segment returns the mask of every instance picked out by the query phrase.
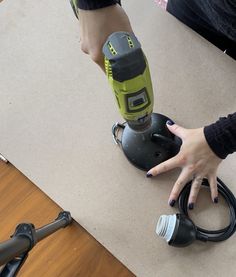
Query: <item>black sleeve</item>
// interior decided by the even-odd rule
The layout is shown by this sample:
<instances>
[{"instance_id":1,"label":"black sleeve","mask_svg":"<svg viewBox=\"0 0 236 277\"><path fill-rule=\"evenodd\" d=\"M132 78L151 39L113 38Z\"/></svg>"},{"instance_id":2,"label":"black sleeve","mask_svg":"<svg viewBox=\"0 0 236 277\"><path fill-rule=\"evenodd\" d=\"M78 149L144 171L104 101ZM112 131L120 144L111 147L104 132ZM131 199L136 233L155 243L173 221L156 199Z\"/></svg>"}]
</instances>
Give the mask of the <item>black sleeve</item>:
<instances>
[{"instance_id":1,"label":"black sleeve","mask_svg":"<svg viewBox=\"0 0 236 277\"><path fill-rule=\"evenodd\" d=\"M213 151L219 158L224 159L228 156L227 155L232 153L236 151L236 112L225 117L220 118L218 121L208 126L204 127L204 131L205 137L210 147Z\"/></svg>"},{"instance_id":2,"label":"black sleeve","mask_svg":"<svg viewBox=\"0 0 236 277\"><path fill-rule=\"evenodd\" d=\"M120 1L112 0L77 0L79 9L86 10L93 10L97 9L102 8L116 4L120 4Z\"/></svg>"}]
</instances>

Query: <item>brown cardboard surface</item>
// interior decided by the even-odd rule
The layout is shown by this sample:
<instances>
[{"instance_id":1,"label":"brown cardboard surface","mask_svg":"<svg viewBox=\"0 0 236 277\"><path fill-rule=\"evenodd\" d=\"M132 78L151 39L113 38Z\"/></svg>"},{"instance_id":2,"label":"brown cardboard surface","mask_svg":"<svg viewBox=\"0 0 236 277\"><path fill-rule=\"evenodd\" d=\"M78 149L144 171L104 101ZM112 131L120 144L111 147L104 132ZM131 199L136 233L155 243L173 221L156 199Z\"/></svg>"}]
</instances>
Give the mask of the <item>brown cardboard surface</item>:
<instances>
[{"instance_id":1,"label":"brown cardboard surface","mask_svg":"<svg viewBox=\"0 0 236 277\"><path fill-rule=\"evenodd\" d=\"M70 210L74 218L130 269L139 276L234 276L236 272L234 261L236 254L236 236L220 244L196 243L187 248L181 249L172 248L155 235L156 222L161 214L175 213L177 209L171 209L167 204L168 195L178 174L178 170L164 174L151 180L145 177L145 173L131 166L122 153L114 144L111 135L111 125L120 119L112 93L102 72L80 51L78 23L74 17L68 1L60 1L44 0L35 2L27 0L15 1L8 0L0 4L0 40L1 44L0 59L0 97L1 101L0 118L0 152L54 200L66 210ZM214 121L218 118L236 110L236 63L194 32L160 9L151 1L139 1L129 0L124 3L137 36L142 43L151 68L155 97L155 111L167 115L183 126L190 128L200 127ZM210 228L218 228L227 223L227 210L221 198L217 206L211 204L209 194L203 191L195 210L192 215L197 224ZM236 155L232 155L223 162L218 174L236 194L235 177Z\"/></svg>"}]
</instances>

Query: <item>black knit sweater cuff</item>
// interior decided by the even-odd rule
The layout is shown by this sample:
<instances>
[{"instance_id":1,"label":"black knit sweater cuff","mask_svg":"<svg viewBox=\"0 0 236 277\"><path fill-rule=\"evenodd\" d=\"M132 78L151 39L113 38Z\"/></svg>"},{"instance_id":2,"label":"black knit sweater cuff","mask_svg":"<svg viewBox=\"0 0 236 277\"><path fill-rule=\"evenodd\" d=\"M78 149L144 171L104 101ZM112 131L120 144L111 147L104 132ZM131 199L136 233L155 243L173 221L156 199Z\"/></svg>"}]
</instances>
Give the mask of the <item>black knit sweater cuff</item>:
<instances>
[{"instance_id":1,"label":"black knit sweater cuff","mask_svg":"<svg viewBox=\"0 0 236 277\"><path fill-rule=\"evenodd\" d=\"M120 4L120 1L112 0L78 0L78 5L79 9L86 10L93 10L107 7L118 3Z\"/></svg>"},{"instance_id":2,"label":"black knit sweater cuff","mask_svg":"<svg viewBox=\"0 0 236 277\"><path fill-rule=\"evenodd\" d=\"M204 127L204 134L207 141L207 142L212 150L219 158L224 159L228 156L227 155L232 153L236 151L236 113L226 116L228 117L223 117L221 118L216 122L208 126Z\"/></svg>"}]
</instances>

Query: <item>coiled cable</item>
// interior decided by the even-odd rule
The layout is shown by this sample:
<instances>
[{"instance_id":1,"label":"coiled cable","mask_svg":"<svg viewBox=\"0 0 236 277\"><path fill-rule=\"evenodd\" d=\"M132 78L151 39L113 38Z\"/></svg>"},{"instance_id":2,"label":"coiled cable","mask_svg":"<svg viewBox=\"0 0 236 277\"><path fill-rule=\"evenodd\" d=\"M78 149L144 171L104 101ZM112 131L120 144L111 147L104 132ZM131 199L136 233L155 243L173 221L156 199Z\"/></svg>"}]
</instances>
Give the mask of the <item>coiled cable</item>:
<instances>
[{"instance_id":1,"label":"coiled cable","mask_svg":"<svg viewBox=\"0 0 236 277\"><path fill-rule=\"evenodd\" d=\"M230 222L228 226L222 229L216 230L207 230L196 226L197 232L197 239L204 241L220 242L225 240L232 236L236 230L236 201L235 197L228 187L223 183L223 181L218 178L217 179L217 183L218 191L222 196L225 200L229 208ZM190 192L191 186L191 182L189 182L183 189L180 194L178 204L179 202L179 206L180 212L188 216L188 199ZM209 183L207 179L203 178L202 186L209 187Z\"/></svg>"}]
</instances>

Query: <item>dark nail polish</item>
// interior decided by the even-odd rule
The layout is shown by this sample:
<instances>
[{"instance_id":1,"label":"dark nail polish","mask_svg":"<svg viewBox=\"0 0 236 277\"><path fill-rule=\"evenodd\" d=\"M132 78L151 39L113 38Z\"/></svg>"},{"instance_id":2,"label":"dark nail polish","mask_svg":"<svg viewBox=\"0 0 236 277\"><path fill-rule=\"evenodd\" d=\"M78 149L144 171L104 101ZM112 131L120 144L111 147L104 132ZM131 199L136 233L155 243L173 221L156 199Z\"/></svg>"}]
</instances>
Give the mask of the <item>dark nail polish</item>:
<instances>
[{"instance_id":1,"label":"dark nail polish","mask_svg":"<svg viewBox=\"0 0 236 277\"><path fill-rule=\"evenodd\" d=\"M171 200L169 203L169 204L172 208L174 206L176 201L175 200Z\"/></svg>"},{"instance_id":2,"label":"dark nail polish","mask_svg":"<svg viewBox=\"0 0 236 277\"><path fill-rule=\"evenodd\" d=\"M194 203L189 203L188 208L190 209L188 210L193 210L194 206Z\"/></svg>"},{"instance_id":3,"label":"dark nail polish","mask_svg":"<svg viewBox=\"0 0 236 277\"><path fill-rule=\"evenodd\" d=\"M150 178L154 176L150 173L147 173L146 176L148 178Z\"/></svg>"},{"instance_id":4,"label":"dark nail polish","mask_svg":"<svg viewBox=\"0 0 236 277\"><path fill-rule=\"evenodd\" d=\"M175 124L172 120L168 119L170 120L167 120L166 124L171 126L171 125Z\"/></svg>"},{"instance_id":5,"label":"dark nail polish","mask_svg":"<svg viewBox=\"0 0 236 277\"><path fill-rule=\"evenodd\" d=\"M214 201L215 204L218 203L218 197L216 197L215 196Z\"/></svg>"}]
</instances>

